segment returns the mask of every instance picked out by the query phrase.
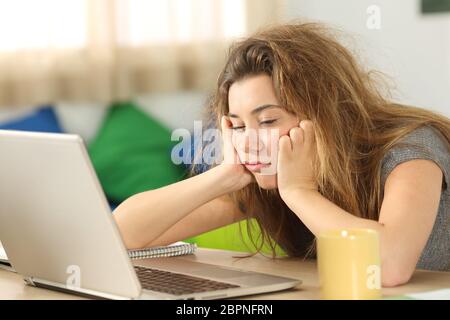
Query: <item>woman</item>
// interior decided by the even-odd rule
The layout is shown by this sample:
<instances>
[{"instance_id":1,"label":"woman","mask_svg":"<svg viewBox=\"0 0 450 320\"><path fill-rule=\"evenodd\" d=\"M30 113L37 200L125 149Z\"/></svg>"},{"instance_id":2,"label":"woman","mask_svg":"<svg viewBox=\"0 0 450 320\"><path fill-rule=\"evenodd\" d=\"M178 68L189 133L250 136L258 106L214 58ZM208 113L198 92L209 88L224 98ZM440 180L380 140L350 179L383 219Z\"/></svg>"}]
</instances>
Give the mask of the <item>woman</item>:
<instances>
[{"instance_id":1,"label":"woman","mask_svg":"<svg viewBox=\"0 0 450 320\"><path fill-rule=\"evenodd\" d=\"M346 228L369 228L379 231L382 265L382 281L384 286L395 286L407 282L416 268L450 271L450 191L447 186L450 178L450 119L422 109L395 104L383 97L370 73L361 68L347 49L338 43L330 30L319 24L308 23L275 26L231 46L228 60L219 78L215 94L210 104L210 111L223 136L223 162L202 173L166 187L137 194L124 202L115 210L115 217L126 245L130 248L164 245L196 235L245 219L254 218L260 226L262 239L274 247L275 241L291 256L314 256L314 239L322 230ZM260 154L270 155L270 162L259 160ZM273 131L280 136L274 145L273 140Z\"/></svg>"}]
</instances>

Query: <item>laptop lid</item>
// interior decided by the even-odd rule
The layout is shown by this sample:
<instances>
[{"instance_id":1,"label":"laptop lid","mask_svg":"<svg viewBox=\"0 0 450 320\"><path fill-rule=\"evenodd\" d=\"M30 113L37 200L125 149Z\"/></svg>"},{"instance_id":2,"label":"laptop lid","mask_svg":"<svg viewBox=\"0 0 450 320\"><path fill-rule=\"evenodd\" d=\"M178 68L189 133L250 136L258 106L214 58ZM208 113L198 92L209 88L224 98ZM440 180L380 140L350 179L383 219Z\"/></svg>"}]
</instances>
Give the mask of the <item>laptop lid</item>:
<instances>
[{"instance_id":1,"label":"laptop lid","mask_svg":"<svg viewBox=\"0 0 450 320\"><path fill-rule=\"evenodd\" d=\"M0 239L15 270L29 280L58 285L63 288L88 293L100 292L117 297L132 298L140 297L141 287L112 216L110 208L104 195L81 138L75 135L20 132L0 130L0 177Z\"/></svg>"}]
</instances>

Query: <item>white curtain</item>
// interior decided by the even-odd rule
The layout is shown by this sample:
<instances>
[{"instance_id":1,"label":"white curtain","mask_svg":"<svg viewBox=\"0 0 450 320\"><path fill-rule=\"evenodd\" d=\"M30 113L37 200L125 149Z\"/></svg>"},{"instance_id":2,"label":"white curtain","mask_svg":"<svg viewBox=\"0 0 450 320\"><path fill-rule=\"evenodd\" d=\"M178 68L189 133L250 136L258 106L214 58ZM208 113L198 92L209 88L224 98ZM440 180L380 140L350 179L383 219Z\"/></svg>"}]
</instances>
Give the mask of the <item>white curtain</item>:
<instances>
[{"instance_id":1,"label":"white curtain","mask_svg":"<svg viewBox=\"0 0 450 320\"><path fill-rule=\"evenodd\" d=\"M277 21L283 8L283 0L0 0L0 106L12 106L33 105L58 101L96 101L107 102L126 99L140 93L173 91L182 89L209 90L214 86L229 44L232 40L248 35L260 27Z\"/></svg>"}]
</instances>

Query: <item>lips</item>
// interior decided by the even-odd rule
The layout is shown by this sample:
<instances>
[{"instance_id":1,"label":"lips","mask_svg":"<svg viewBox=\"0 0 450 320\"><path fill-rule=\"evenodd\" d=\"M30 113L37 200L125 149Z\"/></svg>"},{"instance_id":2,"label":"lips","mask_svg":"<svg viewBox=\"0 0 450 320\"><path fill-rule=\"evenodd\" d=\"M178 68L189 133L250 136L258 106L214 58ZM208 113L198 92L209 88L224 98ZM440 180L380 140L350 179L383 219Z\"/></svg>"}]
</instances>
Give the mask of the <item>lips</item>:
<instances>
[{"instance_id":1,"label":"lips","mask_svg":"<svg viewBox=\"0 0 450 320\"><path fill-rule=\"evenodd\" d=\"M266 167L270 167L270 164L266 164L258 162L254 162L256 163L244 163L245 166L249 171L256 172L260 171L261 169Z\"/></svg>"}]
</instances>

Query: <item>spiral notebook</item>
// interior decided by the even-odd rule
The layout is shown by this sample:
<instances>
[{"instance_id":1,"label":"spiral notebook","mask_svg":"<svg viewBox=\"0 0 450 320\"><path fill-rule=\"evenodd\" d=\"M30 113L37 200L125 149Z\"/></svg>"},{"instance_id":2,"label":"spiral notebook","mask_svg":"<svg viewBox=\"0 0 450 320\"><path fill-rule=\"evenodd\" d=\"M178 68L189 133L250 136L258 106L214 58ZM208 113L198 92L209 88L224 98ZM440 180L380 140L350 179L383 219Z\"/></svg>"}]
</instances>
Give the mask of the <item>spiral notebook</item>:
<instances>
[{"instance_id":1,"label":"spiral notebook","mask_svg":"<svg viewBox=\"0 0 450 320\"><path fill-rule=\"evenodd\" d=\"M142 259L162 257L168 257L184 255L193 254L198 246L195 243L193 244L180 241L167 246L154 247L150 248L132 250L128 250L128 254L131 259Z\"/></svg>"}]
</instances>

